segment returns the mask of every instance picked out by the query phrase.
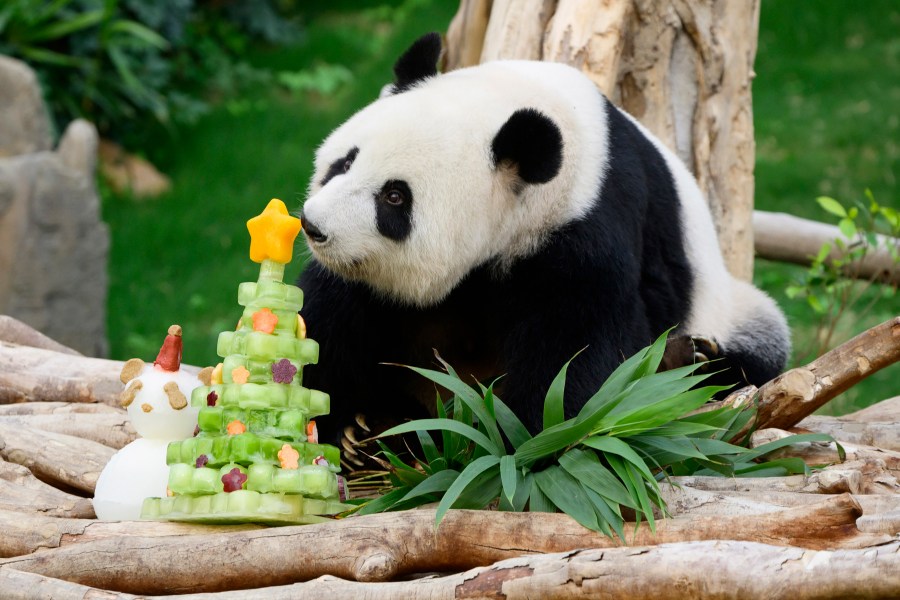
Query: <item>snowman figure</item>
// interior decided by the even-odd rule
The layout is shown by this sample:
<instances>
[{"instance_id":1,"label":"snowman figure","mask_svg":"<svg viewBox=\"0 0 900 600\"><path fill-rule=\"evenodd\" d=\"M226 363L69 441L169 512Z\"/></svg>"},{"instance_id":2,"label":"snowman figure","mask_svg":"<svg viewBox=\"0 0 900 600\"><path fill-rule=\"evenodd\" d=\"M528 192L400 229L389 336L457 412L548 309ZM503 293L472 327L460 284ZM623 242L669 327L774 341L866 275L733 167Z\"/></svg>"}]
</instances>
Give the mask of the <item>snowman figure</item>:
<instances>
[{"instance_id":1,"label":"snowman figure","mask_svg":"<svg viewBox=\"0 0 900 600\"><path fill-rule=\"evenodd\" d=\"M144 498L166 496L169 470L166 460L167 445L171 442L185 439L194 435L199 409L191 406L189 400L192 390L202 384L198 377L181 369L182 331L180 326L172 324L156 359L152 366L137 358L129 359L122 368L121 379L126 386L121 396L121 401L139 437L116 453L102 471L97 481L93 503L97 517L102 520L139 520Z\"/></svg>"}]
</instances>

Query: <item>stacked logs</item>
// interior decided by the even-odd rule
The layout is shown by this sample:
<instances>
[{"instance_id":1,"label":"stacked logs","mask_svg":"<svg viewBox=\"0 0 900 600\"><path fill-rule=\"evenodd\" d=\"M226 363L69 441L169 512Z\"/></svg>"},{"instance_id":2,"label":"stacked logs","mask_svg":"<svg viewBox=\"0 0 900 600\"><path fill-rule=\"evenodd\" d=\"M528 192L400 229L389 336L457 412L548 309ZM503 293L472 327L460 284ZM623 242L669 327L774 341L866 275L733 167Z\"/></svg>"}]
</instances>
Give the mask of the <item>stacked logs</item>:
<instances>
[{"instance_id":1,"label":"stacked logs","mask_svg":"<svg viewBox=\"0 0 900 600\"><path fill-rule=\"evenodd\" d=\"M800 443L780 450L782 456L798 456L811 465L830 465L807 476L744 479L681 477L662 487L672 518L659 521L655 534L644 524L627 529L627 546L584 528L565 515L453 510L435 531L433 509L350 518L324 524L275 528L146 522L97 522L90 500L99 472L114 453L136 436L117 401L121 363L75 355L6 317L0 317L0 524L0 597L133 598L135 594L188 594L179 598L288 598L507 597L577 598L595 596L632 598L886 598L900 595L900 396L844 417L809 416L814 410L862 378L900 359L900 316L877 326L806 366L788 372L757 390L740 390L723 403L758 402L752 446L798 432L829 432L844 448L843 461L834 443Z\"/></svg>"}]
</instances>

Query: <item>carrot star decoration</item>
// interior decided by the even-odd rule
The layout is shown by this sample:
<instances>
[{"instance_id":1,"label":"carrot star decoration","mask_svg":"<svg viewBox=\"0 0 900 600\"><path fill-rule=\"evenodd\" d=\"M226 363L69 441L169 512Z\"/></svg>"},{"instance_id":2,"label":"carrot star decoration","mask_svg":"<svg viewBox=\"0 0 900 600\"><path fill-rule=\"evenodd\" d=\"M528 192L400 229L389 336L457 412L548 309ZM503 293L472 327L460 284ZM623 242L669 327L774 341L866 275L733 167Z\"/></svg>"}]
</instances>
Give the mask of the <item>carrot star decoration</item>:
<instances>
[{"instance_id":1,"label":"carrot star decoration","mask_svg":"<svg viewBox=\"0 0 900 600\"><path fill-rule=\"evenodd\" d=\"M253 327L254 331L262 332L272 334L274 331L279 319L269 308L264 308L252 314Z\"/></svg>"},{"instance_id":2,"label":"carrot star decoration","mask_svg":"<svg viewBox=\"0 0 900 600\"><path fill-rule=\"evenodd\" d=\"M299 452L293 448L290 444L285 443L277 454L282 469L298 469Z\"/></svg>"},{"instance_id":3,"label":"carrot star decoration","mask_svg":"<svg viewBox=\"0 0 900 600\"><path fill-rule=\"evenodd\" d=\"M246 426L239 420L234 420L227 425L226 430L229 435L238 435L244 433L246 430Z\"/></svg>"},{"instance_id":4,"label":"carrot star decoration","mask_svg":"<svg viewBox=\"0 0 900 600\"><path fill-rule=\"evenodd\" d=\"M232 370L231 374L233 383L244 384L249 380L250 372L246 367L242 366L238 366Z\"/></svg>"},{"instance_id":5,"label":"carrot star decoration","mask_svg":"<svg viewBox=\"0 0 900 600\"><path fill-rule=\"evenodd\" d=\"M295 217L290 216L284 203L278 199L272 199L262 213L246 222L251 236L250 257L253 262L261 263L266 259L285 264L291 261L294 241L301 229L301 221Z\"/></svg>"}]
</instances>

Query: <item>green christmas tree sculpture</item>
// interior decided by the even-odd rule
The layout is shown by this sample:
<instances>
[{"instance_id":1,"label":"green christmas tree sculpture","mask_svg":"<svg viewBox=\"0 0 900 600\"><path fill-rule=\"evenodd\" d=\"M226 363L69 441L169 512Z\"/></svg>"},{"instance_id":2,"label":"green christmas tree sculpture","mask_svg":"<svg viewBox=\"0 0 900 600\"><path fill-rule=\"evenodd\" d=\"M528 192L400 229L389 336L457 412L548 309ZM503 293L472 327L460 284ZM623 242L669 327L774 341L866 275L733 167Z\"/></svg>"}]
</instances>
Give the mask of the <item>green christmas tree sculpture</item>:
<instances>
[{"instance_id":1,"label":"green christmas tree sculpture","mask_svg":"<svg viewBox=\"0 0 900 600\"><path fill-rule=\"evenodd\" d=\"M283 283L284 266L291 260L293 244L300 229L300 220L290 216L283 202L273 198L263 213L247 222L251 237L250 258L261 265L258 281L239 284L238 302L244 309L236 331L220 333L216 353L225 360L211 372L209 383L193 390L191 405L199 408L198 433L193 438L168 444L167 460L170 468L167 498L146 498L142 508L142 518L187 521L218 522L260 522L289 524L318 522L351 507L342 503L343 480L339 477L340 455L337 447L318 443L314 417L329 413L329 395L302 387L303 366L318 362L318 343L306 337L305 325L298 314L304 297L299 287Z\"/></svg>"}]
</instances>

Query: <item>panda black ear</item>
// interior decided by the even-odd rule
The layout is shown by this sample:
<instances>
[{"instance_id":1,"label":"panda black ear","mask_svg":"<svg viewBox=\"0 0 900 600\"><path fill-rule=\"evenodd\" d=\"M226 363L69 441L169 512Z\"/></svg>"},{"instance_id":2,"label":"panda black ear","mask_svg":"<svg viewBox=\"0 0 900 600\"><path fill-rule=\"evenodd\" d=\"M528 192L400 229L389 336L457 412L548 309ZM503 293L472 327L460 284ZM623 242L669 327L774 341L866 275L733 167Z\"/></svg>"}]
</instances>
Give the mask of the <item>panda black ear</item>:
<instances>
[{"instance_id":1,"label":"panda black ear","mask_svg":"<svg viewBox=\"0 0 900 600\"><path fill-rule=\"evenodd\" d=\"M391 90L394 94L405 91L421 80L437 75L437 65L442 49L442 42L440 34L433 32L419 38L399 57L394 66L395 81Z\"/></svg>"},{"instance_id":2,"label":"panda black ear","mask_svg":"<svg viewBox=\"0 0 900 600\"><path fill-rule=\"evenodd\" d=\"M505 163L514 167L520 180L528 184L537 184L549 182L557 175L562 163L563 140L560 130L550 118L532 107L515 111L497 133L491 146L495 168Z\"/></svg>"}]
</instances>

